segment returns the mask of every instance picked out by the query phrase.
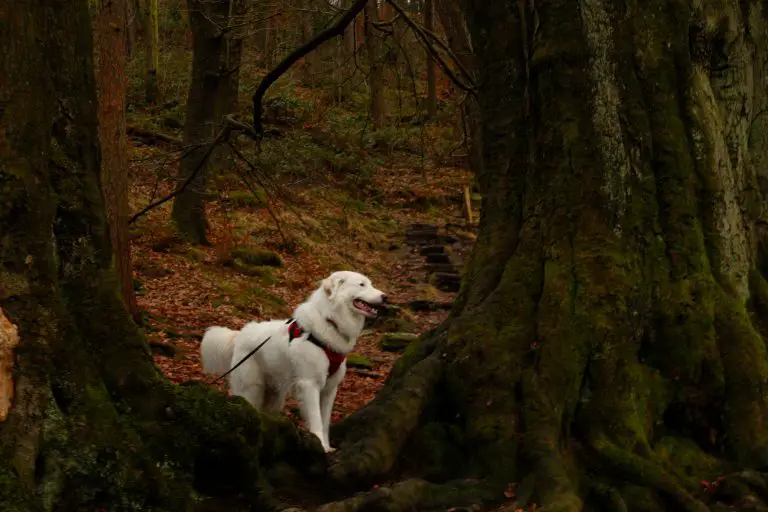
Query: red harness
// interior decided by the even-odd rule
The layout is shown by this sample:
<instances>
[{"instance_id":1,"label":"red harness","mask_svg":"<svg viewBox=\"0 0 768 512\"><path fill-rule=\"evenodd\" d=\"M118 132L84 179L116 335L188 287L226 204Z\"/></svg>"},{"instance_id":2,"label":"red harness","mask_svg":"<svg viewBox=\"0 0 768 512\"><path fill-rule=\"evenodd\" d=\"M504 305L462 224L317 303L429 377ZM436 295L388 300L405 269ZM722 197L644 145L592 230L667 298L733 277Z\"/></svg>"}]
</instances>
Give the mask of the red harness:
<instances>
[{"instance_id":1,"label":"red harness","mask_svg":"<svg viewBox=\"0 0 768 512\"><path fill-rule=\"evenodd\" d=\"M346 359L346 355L333 350L309 333L307 340L323 350L329 362L328 375L329 377L335 374ZM287 323L289 324L288 328L289 342L303 335L304 331L295 319L289 319Z\"/></svg>"}]
</instances>

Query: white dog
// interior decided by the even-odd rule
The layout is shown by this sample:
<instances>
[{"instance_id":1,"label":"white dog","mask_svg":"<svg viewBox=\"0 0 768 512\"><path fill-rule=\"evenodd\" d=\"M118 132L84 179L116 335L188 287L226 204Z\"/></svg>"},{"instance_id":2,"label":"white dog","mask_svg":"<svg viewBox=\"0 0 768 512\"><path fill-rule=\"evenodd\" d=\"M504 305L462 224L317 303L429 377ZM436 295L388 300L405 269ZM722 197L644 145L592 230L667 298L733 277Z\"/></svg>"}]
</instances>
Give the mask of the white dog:
<instances>
[{"instance_id":1,"label":"white dog","mask_svg":"<svg viewBox=\"0 0 768 512\"><path fill-rule=\"evenodd\" d=\"M271 337L263 346L229 375L231 394L242 396L258 409L274 412L282 411L286 397L294 386L299 403L301 415L309 431L319 438L326 452L332 451L329 440L330 418L338 387L346 372L346 356L354 347L366 320L377 316L377 306L383 305L387 298L383 292L373 287L369 278L356 272L338 271L326 278L308 300L298 306L292 319L247 323L240 332L223 327L212 327L207 329L201 344L203 370L207 373L223 374L238 363L267 338Z\"/></svg>"}]
</instances>

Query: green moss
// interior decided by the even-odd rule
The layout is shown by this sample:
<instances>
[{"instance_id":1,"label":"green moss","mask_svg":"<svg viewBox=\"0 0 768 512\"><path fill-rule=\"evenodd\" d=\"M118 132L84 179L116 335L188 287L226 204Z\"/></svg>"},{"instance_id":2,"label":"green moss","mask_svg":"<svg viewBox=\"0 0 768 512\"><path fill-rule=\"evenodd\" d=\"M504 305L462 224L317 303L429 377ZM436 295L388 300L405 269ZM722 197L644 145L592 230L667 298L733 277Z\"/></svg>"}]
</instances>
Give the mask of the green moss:
<instances>
[{"instance_id":1,"label":"green moss","mask_svg":"<svg viewBox=\"0 0 768 512\"><path fill-rule=\"evenodd\" d=\"M630 512L658 512L665 509L665 503L659 497L656 492L652 489L638 485L624 484L618 488Z\"/></svg>"},{"instance_id":2,"label":"green moss","mask_svg":"<svg viewBox=\"0 0 768 512\"><path fill-rule=\"evenodd\" d=\"M721 461L705 453L690 439L680 437L666 436L657 442L654 448L655 455L662 461L670 471L693 478L711 480L720 475L724 468Z\"/></svg>"},{"instance_id":3,"label":"green moss","mask_svg":"<svg viewBox=\"0 0 768 512\"><path fill-rule=\"evenodd\" d=\"M277 279L273 271L273 267L251 265L242 261L239 257L232 260L231 265L236 271L249 276L258 277L261 284L267 286L276 283Z\"/></svg>"},{"instance_id":4,"label":"green moss","mask_svg":"<svg viewBox=\"0 0 768 512\"><path fill-rule=\"evenodd\" d=\"M415 341L418 340L419 335L408 333L387 333L380 339L380 346L382 350L392 352L398 352L403 350Z\"/></svg>"},{"instance_id":5,"label":"green moss","mask_svg":"<svg viewBox=\"0 0 768 512\"><path fill-rule=\"evenodd\" d=\"M739 462L745 463L749 461L754 450L768 445L768 432L761 426L768 424L768 403L766 402L768 377L768 366L765 343L753 327L741 299L721 290L715 320L715 324L726 383L725 396L727 406L724 419L728 436L728 444L731 452Z\"/></svg>"},{"instance_id":6,"label":"green moss","mask_svg":"<svg viewBox=\"0 0 768 512\"><path fill-rule=\"evenodd\" d=\"M207 257L207 253L203 250L199 248L195 247L189 247L186 254L188 258L194 261L198 262L202 262L206 261Z\"/></svg>"},{"instance_id":7,"label":"green moss","mask_svg":"<svg viewBox=\"0 0 768 512\"><path fill-rule=\"evenodd\" d=\"M369 359L359 354L355 353L348 353L346 361L348 367L357 368L371 369L375 366Z\"/></svg>"},{"instance_id":8,"label":"green moss","mask_svg":"<svg viewBox=\"0 0 768 512\"><path fill-rule=\"evenodd\" d=\"M768 340L768 282L757 269L753 269L750 274L749 278L750 292L750 301L751 319L754 324L762 335L764 341Z\"/></svg>"},{"instance_id":9,"label":"green moss","mask_svg":"<svg viewBox=\"0 0 768 512\"><path fill-rule=\"evenodd\" d=\"M257 287L249 287L230 296L231 303L239 309L245 312L251 313L268 314L281 314L289 312L285 300L279 296Z\"/></svg>"},{"instance_id":10,"label":"green moss","mask_svg":"<svg viewBox=\"0 0 768 512\"><path fill-rule=\"evenodd\" d=\"M236 206L245 207L260 207L266 204L266 196L262 189L257 189L255 194L249 190L239 190L233 191L228 194L228 200Z\"/></svg>"},{"instance_id":11,"label":"green moss","mask_svg":"<svg viewBox=\"0 0 768 512\"><path fill-rule=\"evenodd\" d=\"M250 247L239 247L232 249L231 253L232 257L240 259L244 263L253 266L273 266L277 267L282 266L282 261L279 255L273 252Z\"/></svg>"}]
</instances>

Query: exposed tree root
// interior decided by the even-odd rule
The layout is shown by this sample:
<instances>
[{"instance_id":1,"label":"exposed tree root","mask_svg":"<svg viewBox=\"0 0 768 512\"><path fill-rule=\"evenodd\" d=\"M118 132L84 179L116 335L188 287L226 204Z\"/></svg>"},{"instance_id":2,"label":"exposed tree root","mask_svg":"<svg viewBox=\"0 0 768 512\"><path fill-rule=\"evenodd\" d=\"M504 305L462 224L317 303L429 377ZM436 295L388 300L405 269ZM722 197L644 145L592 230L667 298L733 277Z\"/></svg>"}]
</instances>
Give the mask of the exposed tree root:
<instances>
[{"instance_id":1,"label":"exposed tree root","mask_svg":"<svg viewBox=\"0 0 768 512\"><path fill-rule=\"evenodd\" d=\"M340 447L329 469L330 477L338 482L371 482L390 471L393 467L403 446L411 432L417 427L423 409L441 375L443 364L438 353L433 353L414 365L402 378L393 380L391 387L374 404L360 411L350 423L344 427L345 433Z\"/></svg>"},{"instance_id":2,"label":"exposed tree root","mask_svg":"<svg viewBox=\"0 0 768 512\"><path fill-rule=\"evenodd\" d=\"M596 436L592 440L592 446L611 468L637 483L651 488L658 491L667 496L675 502L681 511L692 512L709 512L709 507L694 497L680 484L676 478L666 472L655 463L626 451L622 450L604 436Z\"/></svg>"},{"instance_id":3,"label":"exposed tree root","mask_svg":"<svg viewBox=\"0 0 768 512\"><path fill-rule=\"evenodd\" d=\"M443 511L453 508L462 507L466 510L483 510L490 504L502 501L503 495L500 489L482 482L471 480L452 481L445 484L435 484L419 479L409 479L389 487L378 488L341 501L329 503L320 507L317 512L360 512L373 511L402 512L417 510L421 512L434 511Z\"/></svg>"}]
</instances>

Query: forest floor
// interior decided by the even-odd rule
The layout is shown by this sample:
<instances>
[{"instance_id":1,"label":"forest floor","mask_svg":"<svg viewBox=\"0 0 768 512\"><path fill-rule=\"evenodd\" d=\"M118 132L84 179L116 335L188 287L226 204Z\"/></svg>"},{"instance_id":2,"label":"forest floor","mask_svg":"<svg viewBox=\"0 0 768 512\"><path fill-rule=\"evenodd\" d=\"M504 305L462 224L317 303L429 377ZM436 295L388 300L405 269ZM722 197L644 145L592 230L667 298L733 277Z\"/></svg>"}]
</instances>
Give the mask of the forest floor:
<instances>
[{"instance_id":1,"label":"forest floor","mask_svg":"<svg viewBox=\"0 0 768 512\"><path fill-rule=\"evenodd\" d=\"M396 317L378 319L365 328L355 350L371 367L351 367L340 388L333 412L334 422L362 407L378 393L399 353L382 350L380 340L387 332L422 333L434 328L446 317L455 293L438 290L423 255L405 240L407 231L415 224L429 224L453 239L446 244L448 256L457 267L467 258L474 236L474 227L465 220L463 188L471 183L469 170L447 164L435 165L435 159L371 143L364 149L338 148L338 127L318 125L305 118L299 125L280 126L281 135L257 150L255 142L242 141L237 144L255 165L255 172L240 160L220 163L207 208L210 246L184 244L174 233L170 219L172 200L150 211L131 226L132 253L137 301L144 315L144 328L157 365L173 382L213 379L201 372L198 347L204 330L213 324L239 329L248 321L290 317L291 312L332 270L353 269L371 277L375 286L385 291L399 311ZM180 124L168 116L174 106L135 112L128 119L132 158L129 206L133 213L172 192L179 154ZM417 300L441 309L425 311L412 307ZM353 165L340 165L338 154L350 153ZM286 413L296 416L295 402L288 402ZM243 177L251 183L261 182L265 187L246 187ZM440 128L418 128L422 136ZM367 168L363 177L354 164ZM323 145L336 146L329 153ZM225 383L216 384L225 393ZM307 151L303 158L291 157ZM280 155L282 162L268 156Z\"/></svg>"}]
</instances>

